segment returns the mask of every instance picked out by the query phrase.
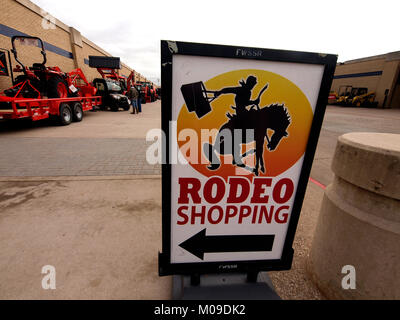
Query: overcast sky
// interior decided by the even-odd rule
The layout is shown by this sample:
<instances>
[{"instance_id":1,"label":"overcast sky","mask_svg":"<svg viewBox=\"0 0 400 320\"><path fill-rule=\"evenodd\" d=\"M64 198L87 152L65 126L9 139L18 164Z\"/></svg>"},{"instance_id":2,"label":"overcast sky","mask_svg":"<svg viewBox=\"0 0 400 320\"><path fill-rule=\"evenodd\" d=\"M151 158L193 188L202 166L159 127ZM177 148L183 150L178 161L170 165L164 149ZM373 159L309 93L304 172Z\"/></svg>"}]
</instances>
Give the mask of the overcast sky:
<instances>
[{"instance_id":1,"label":"overcast sky","mask_svg":"<svg viewBox=\"0 0 400 320\"><path fill-rule=\"evenodd\" d=\"M85 37L94 42L112 55L121 57L122 61L156 83L160 80L160 39L233 45L339 54L339 61L343 61L400 50L399 31L399 17L400 1L396 0L363 1L347 0L304 0L300 1L279 0L269 1L203 0L199 1L155 0L31 0L43 9L66 24L79 30Z\"/></svg>"}]
</instances>

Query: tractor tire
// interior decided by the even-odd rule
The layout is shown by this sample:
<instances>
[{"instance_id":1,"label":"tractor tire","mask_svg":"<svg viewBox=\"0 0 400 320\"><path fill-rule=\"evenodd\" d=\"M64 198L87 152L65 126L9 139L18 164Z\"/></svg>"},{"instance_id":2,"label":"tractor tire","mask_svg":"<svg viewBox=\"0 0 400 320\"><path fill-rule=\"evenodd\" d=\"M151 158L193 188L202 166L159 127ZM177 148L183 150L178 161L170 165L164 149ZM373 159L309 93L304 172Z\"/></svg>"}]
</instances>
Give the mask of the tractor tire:
<instances>
[{"instance_id":1,"label":"tractor tire","mask_svg":"<svg viewBox=\"0 0 400 320\"><path fill-rule=\"evenodd\" d=\"M78 122L82 121L83 117L83 109L81 103L77 102L74 102L72 106L72 111L73 121Z\"/></svg>"},{"instance_id":2,"label":"tractor tire","mask_svg":"<svg viewBox=\"0 0 400 320\"><path fill-rule=\"evenodd\" d=\"M68 125L72 122L73 116L71 108L68 104L65 103L61 103L60 105L59 120L60 124L65 126Z\"/></svg>"},{"instance_id":3,"label":"tractor tire","mask_svg":"<svg viewBox=\"0 0 400 320\"><path fill-rule=\"evenodd\" d=\"M47 94L48 98L67 98L69 95L69 90L67 84L63 79L58 76L54 76L49 79L47 85L48 86L47 90Z\"/></svg>"}]
</instances>

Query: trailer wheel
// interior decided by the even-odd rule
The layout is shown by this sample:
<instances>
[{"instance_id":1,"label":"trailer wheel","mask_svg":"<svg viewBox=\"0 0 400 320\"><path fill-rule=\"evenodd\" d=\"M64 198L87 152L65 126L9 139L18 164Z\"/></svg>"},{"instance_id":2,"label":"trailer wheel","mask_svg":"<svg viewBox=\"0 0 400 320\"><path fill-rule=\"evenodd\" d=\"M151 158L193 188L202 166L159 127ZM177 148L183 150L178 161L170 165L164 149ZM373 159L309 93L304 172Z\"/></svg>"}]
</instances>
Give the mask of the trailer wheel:
<instances>
[{"instance_id":1,"label":"trailer wheel","mask_svg":"<svg viewBox=\"0 0 400 320\"><path fill-rule=\"evenodd\" d=\"M66 82L58 76L54 76L49 79L47 84L48 88L47 93L49 98L67 98L68 96L68 88Z\"/></svg>"},{"instance_id":2,"label":"trailer wheel","mask_svg":"<svg viewBox=\"0 0 400 320\"><path fill-rule=\"evenodd\" d=\"M83 117L83 109L81 103L77 102L72 105L72 113L73 119L75 122L79 122L82 121Z\"/></svg>"},{"instance_id":3,"label":"trailer wheel","mask_svg":"<svg viewBox=\"0 0 400 320\"><path fill-rule=\"evenodd\" d=\"M63 125L69 125L72 121L72 113L71 109L69 105L65 103L61 103L60 106L59 120L62 126Z\"/></svg>"}]
</instances>

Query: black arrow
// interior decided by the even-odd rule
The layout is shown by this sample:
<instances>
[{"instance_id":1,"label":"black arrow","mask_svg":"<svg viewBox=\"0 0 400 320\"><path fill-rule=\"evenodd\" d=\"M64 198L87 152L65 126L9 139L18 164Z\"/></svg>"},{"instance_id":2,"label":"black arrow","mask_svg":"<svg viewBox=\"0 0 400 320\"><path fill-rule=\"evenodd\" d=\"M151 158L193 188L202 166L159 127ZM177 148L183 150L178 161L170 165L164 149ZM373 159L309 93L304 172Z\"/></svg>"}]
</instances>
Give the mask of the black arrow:
<instances>
[{"instance_id":1,"label":"black arrow","mask_svg":"<svg viewBox=\"0 0 400 320\"><path fill-rule=\"evenodd\" d=\"M204 256L204 253L219 252L242 252L265 251L271 251L272 249L275 235L230 235L210 236L206 236L206 229L204 229L180 244L178 245L194 255L203 260Z\"/></svg>"}]
</instances>

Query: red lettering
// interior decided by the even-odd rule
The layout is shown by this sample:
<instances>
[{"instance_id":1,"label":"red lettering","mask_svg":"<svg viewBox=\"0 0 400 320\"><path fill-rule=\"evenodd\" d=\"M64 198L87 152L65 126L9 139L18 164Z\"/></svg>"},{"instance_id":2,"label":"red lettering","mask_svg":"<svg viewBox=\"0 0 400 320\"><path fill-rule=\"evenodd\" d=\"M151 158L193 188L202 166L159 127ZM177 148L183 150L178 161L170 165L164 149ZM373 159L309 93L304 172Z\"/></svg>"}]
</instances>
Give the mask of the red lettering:
<instances>
[{"instance_id":1,"label":"red lettering","mask_svg":"<svg viewBox=\"0 0 400 320\"><path fill-rule=\"evenodd\" d=\"M262 196L265 192L265 187L270 187L272 182L272 178L255 178L253 181L254 186L253 195L251 199L251 203L268 203L269 196L267 195Z\"/></svg>"},{"instance_id":2,"label":"red lettering","mask_svg":"<svg viewBox=\"0 0 400 320\"><path fill-rule=\"evenodd\" d=\"M208 214L208 221L212 224L217 224L222 221L224 214L224 213L223 209L219 206L213 206L209 209ZM218 211L218 218L215 220L212 219L212 214L215 209Z\"/></svg>"},{"instance_id":3,"label":"red lettering","mask_svg":"<svg viewBox=\"0 0 400 320\"><path fill-rule=\"evenodd\" d=\"M183 225L188 223L189 219L186 213L183 212L183 210L188 210L188 206L182 206L178 208L177 213L179 217L183 218L183 221L179 221L178 219L177 223L179 225Z\"/></svg>"},{"instance_id":4,"label":"red lettering","mask_svg":"<svg viewBox=\"0 0 400 320\"><path fill-rule=\"evenodd\" d=\"M271 223L272 218L273 216L274 210L274 206L271 206L269 212L267 206L262 206L260 209L260 213L258 223L262 223L263 217L265 217L266 224L267 223Z\"/></svg>"},{"instance_id":5,"label":"red lettering","mask_svg":"<svg viewBox=\"0 0 400 320\"><path fill-rule=\"evenodd\" d=\"M229 204L226 208L226 211L225 224L227 224L229 223L229 219L235 217L237 214L238 210L236 206L229 206ZM232 212L232 213L229 212L233 211Z\"/></svg>"},{"instance_id":6,"label":"red lettering","mask_svg":"<svg viewBox=\"0 0 400 320\"><path fill-rule=\"evenodd\" d=\"M201 206L201 212L196 212L196 206L192 206L191 213L191 224L195 224L195 220L197 216L198 217L200 218L200 224L204 224L205 222L205 218L206 208L205 206Z\"/></svg>"},{"instance_id":7,"label":"red lettering","mask_svg":"<svg viewBox=\"0 0 400 320\"><path fill-rule=\"evenodd\" d=\"M230 186L229 195L227 199L227 203L241 203L245 201L248 197L250 192L250 183L249 179L237 177L239 178L230 177L232 178L229 178L229 184ZM238 194L238 189L239 185L241 187L240 192L239 196Z\"/></svg>"},{"instance_id":8,"label":"red lettering","mask_svg":"<svg viewBox=\"0 0 400 320\"><path fill-rule=\"evenodd\" d=\"M279 213L284 209L289 209L289 206L281 206L283 207L279 207L275 214L275 221L278 223L283 224L287 222L288 220L288 213L283 213L282 215L283 219L279 218Z\"/></svg>"},{"instance_id":9,"label":"red lettering","mask_svg":"<svg viewBox=\"0 0 400 320\"><path fill-rule=\"evenodd\" d=\"M241 224L245 221L250 224L260 224L265 223L269 224L272 223L283 224L288 223L290 211L289 212L290 206L285 205L279 207L273 206L260 205L251 206L245 205L239 206L233 205L229 205L225 207L217 205L211 206L208 210L207 206L197 206L180 206L177 210L178 217L177 224L182 225L188 224L190 220L191 225L198 224L203 225L207 223L215 225L223 223L228 224L234 220L236 224Z\"/></svg>"},{"instance_id":10,"label":"red lettering","mask_svg":"<svg viewBox=\"0 0 400 320\"><path fill-rule=\"evenodd\" d=\"M292 180L288 178L284 178L280 180L271 188L273 180L268 177L258 177L253 180L253 188L249 179L242 177L230 177L227 185L221 177L212 177L207 180L202 189L201 180L194 178L179 178L179 183L180 191L178 201L179 204L193 203L193 206L183 205L178 207L177 212L177 225L193 224L202 224L209 223L214 225L222 223L227 224L234 222L238 224L249 223L253 224L272 223L284 224L288 222L290 213L289 206L285 205L280 206L268 205L270 196L276 204L283 204L289 201L292 197L294 193L294 184ZM205 203L216 204L220 203L226 197L227 202L222 205L214 205L209 208ZM244 205L249 199L253 205ZM254 205L258 203L263 205Z\"/></svg>"},{"instance_id":11,"label":"red lettering","mask_svg":"<svg viewBox=\"0 0 400 320\"><path fill-rule=\"evenodd\" d=\"M240 209L239 215L239 219L238 223L241 224L243 222L243 218L244 218L248 217L251 213L251 207L249 206L241 206Z\"/></svg>"},{"instance_id":12,"label":"red lettering","mask_svg":"<svg viewBox=\"0 0 400 320\"><path fill-rule=\"evenodd\" d=\"M201 203L201 199L199 195L199 193L201 186L199 179L195 178L179 178L180 191L178 201L179 204L185 204L189 203L189 198L188 196L190 193L193 203Z\"/></svg>"},{"instance_id":13,"label":"red lettering","mask_svg":"<svg viewBox=\"0 0 400 320\"><path fill-rule=\"evenodd\" d=\"M214 204L220 202L223 198L225 194L225 182L222 178L216 177L212 177L205 183L203 192L204 198L208 203ZM216 187L216 193L214 197L213 195L213 188L214 184Z\"/></svg>"},{"instance_id":14,"label":"red lettering","mask_svg":"<svg viewBox=\"0 0 400 320\"><path fill-rule=\"evenodd\" d=\"M257 214L258 210L258 206L254 206L253 208L254 210L252 219L252 223L255 224L256 222Z\"/></svg>"},{"instance_id":15,"label":"red lettering","mask_svg":"<svg viewBox=\"0 0 400 320\"><path fill-rule=\"evenodd\" d=\"M277 182L274 187L273 192L273 198L275 202L281 204L287 202L291 197L294 191L294 186L293 181L287 178L284 178ZM283 196L282 195L282 187L285 186L285 190Z\"/></svg>"}]
</instances>

